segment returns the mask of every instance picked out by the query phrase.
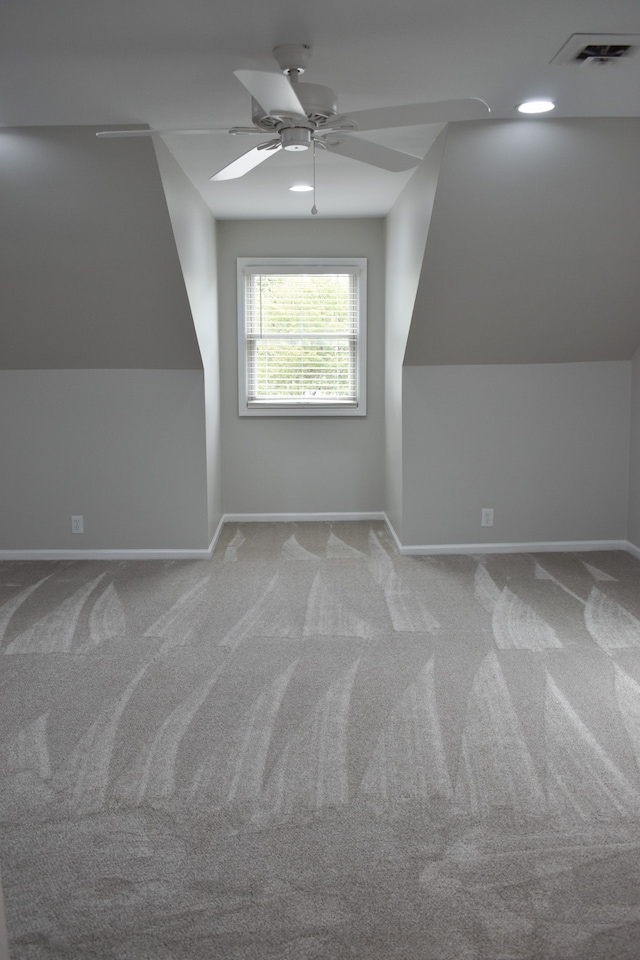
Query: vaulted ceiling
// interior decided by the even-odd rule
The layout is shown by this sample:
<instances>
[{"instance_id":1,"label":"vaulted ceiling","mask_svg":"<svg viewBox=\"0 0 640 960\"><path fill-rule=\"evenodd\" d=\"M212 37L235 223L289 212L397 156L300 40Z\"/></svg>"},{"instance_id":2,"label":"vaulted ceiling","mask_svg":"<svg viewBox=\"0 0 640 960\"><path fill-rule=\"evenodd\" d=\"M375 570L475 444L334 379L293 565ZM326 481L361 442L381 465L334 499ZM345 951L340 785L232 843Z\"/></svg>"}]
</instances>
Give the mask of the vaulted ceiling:
<instances>
[{"instance_id":1,"label":"vaulted ceiling","mask_svg":"<svg viewBox=\"0 0 640 960\"><path fill-rule=\"evenodd\" d=\"M277 44L303 42L312 45L312 60L303 80L333 87L342 112L434 100L477 97L487 101L495 119L516 119L515 105L530 97L549 96L557 102L556 117L640 117L640 54L611 65L570 65L551 62L573 34L627 36L637 45L640 32L640 7L636 0L541 0L348 0L322 0L245 0L240 4L199 0L114 0L96 5L80 0L3 0L0 10L0 126L67 125L231 126L250 122L250 96L232 72L240 68L278 71L271 51ZM281 152L241 179L211 184L209 175L255 144L223 132L197 137L166 135L165 141L218 218L291 218L311 216L309 195L289 192L291 183L311 180L311 154ZM412 173L392 173L321 151L317 160L317 205L321 216L384 216ZM442 127L436 124L361 135L422 157Z\"/></svg>"}]
</instances>

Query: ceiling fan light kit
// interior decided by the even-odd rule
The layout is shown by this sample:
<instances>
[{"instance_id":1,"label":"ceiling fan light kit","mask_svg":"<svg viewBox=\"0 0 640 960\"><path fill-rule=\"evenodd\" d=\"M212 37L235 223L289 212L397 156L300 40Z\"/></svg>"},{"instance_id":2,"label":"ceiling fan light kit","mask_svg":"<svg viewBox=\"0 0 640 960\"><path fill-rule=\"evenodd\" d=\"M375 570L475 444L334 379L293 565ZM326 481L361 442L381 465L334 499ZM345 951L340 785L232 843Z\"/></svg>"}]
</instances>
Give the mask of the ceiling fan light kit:
<instances>
[{"instance_id":1,"label":"ceiling fan light kit","mask_svg":"<svg viewBox=\"0 0 640 960\"><path fill-rule=\"evenodd\" d=\"M307 151L311 145L311 129L297 126L288 128L286 127L281 130L280 138L283 149L289 151Z\"/></svg>"}]
</instances>

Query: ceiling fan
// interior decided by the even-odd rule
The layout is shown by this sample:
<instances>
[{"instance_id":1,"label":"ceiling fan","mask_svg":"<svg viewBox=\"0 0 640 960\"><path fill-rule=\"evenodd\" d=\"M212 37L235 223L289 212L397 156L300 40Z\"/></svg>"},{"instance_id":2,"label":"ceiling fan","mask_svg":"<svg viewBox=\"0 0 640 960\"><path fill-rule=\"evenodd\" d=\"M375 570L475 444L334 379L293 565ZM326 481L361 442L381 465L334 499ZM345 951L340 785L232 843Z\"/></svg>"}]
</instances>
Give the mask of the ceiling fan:
<instances>
[{"instance_id":1,"label":"ceiling fan","mask_svg":"<svg viewBox=\"0 0 640 960\"><path fill-rule=\"evenodd\" d=\"M477 98L411 104L358 111L345 115L339 113L335 94L329 87L299 81L309 62L312 47L306 44L287 44L275 47L273 54L281 69L281 73L251 70L235 70L234 74L252 96L252 126L230 128L228 132L234 135L270 135L270 139L266 140L223 167L211 176L211 181L222 181L241 177L281 150L298 151L319 148L393 172L401 172L417 166L422 158L351 135L359 132L464 120L481 119L490 112L487 103ZM97 137L133 137L167 133L208 134L216 132L216 128L178 129L172 127L138 130L111 130L98 132Z\"/></svg>"}]
</instances>

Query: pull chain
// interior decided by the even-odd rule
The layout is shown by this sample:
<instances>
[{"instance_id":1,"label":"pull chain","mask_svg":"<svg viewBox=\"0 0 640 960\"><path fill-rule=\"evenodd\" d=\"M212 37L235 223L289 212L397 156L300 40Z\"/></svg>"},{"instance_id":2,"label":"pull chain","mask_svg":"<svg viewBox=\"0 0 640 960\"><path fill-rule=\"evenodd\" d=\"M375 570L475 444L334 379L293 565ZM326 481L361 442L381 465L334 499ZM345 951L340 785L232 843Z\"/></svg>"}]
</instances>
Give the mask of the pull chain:
<instances>
[{"instance_id":1,"label":"pull chain","mask_svg":"<svg viewBox=\"0 0 640 960\"><path fill-rule=\"evenodd\" d=\"M315 200L316 200L316 145L314 139L313 144L313 155L312 153L313 161L313 200L314 200L311 212L312 215L317 215L318 213Z\"/></svg>"}]
</instances>

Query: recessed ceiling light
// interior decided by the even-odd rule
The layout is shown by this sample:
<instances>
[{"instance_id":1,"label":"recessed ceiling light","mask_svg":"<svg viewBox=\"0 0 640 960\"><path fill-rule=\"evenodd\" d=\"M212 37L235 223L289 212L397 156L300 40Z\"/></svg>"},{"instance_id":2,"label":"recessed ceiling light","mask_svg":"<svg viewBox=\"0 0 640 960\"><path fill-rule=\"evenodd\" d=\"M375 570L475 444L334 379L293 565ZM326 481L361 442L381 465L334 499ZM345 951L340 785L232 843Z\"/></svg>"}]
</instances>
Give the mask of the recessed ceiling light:
<instances>
[{"instance_id":1,"label":"recessed ceiling light","mask_svg":"<svg viewBox=\"0 0 640 960\"><path fill-rule=\"evenodd\" d=\"M555 103L550 100L532 100L521 103L517 106L517 110L522 113L529 114L545 113L555 108Z\"/></svg>"},{"instance_id":2,"label":"recessed ceiling light","mask_svg":"<svg viewBox=\"0 0 640 960\"><path fill-rule=\"evenodd\" d=\"M296 184L289 187L289 190L293 192L309 192L313 190L313 186L306 184Z\"/></svg>"}]
</instances>

